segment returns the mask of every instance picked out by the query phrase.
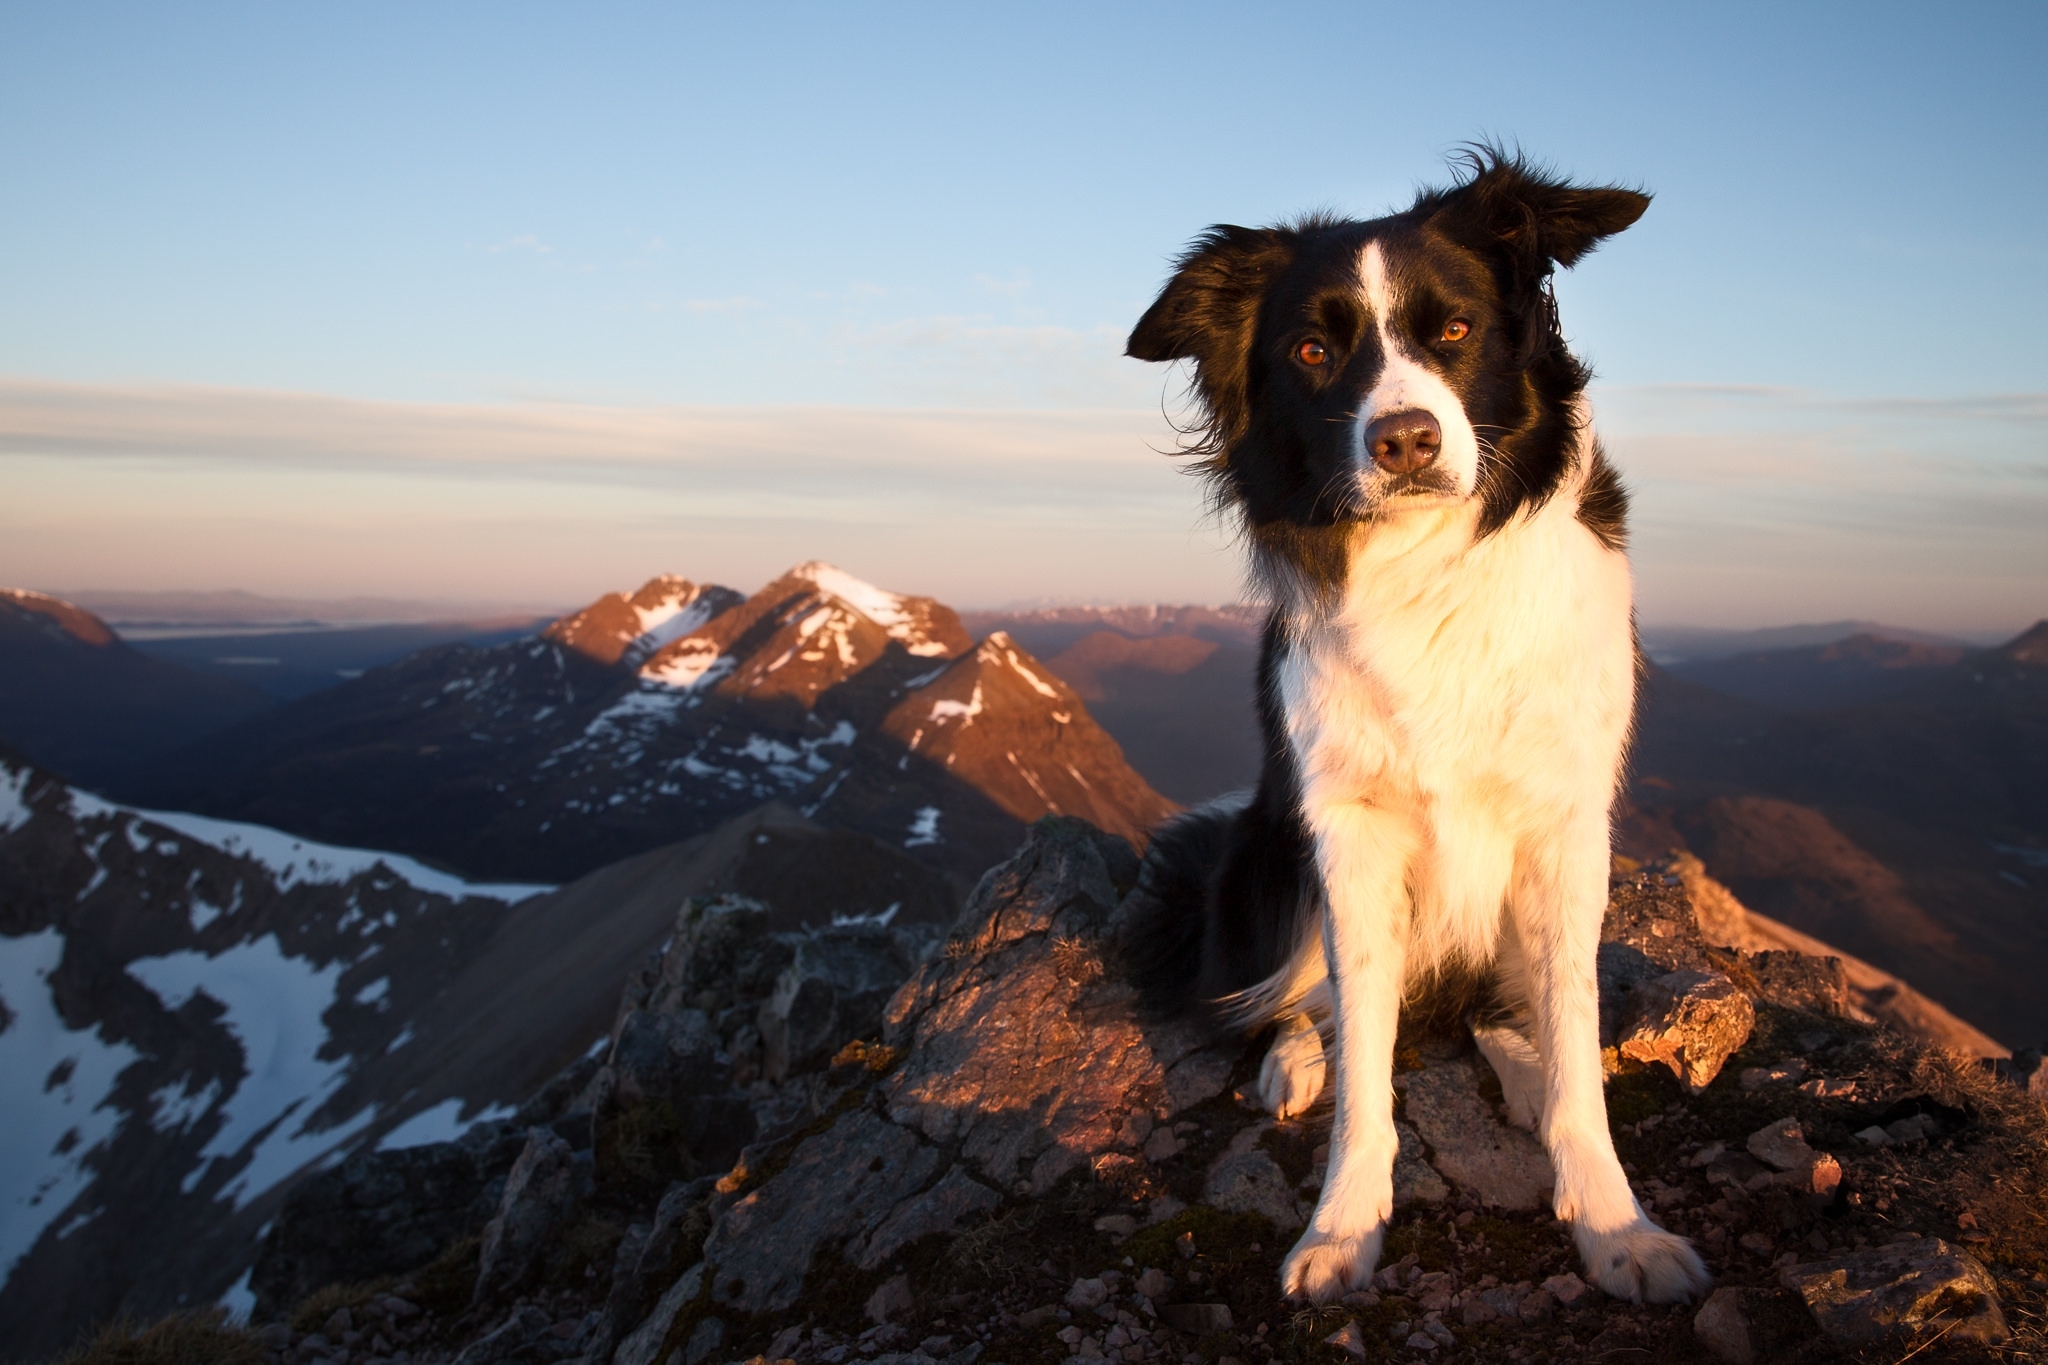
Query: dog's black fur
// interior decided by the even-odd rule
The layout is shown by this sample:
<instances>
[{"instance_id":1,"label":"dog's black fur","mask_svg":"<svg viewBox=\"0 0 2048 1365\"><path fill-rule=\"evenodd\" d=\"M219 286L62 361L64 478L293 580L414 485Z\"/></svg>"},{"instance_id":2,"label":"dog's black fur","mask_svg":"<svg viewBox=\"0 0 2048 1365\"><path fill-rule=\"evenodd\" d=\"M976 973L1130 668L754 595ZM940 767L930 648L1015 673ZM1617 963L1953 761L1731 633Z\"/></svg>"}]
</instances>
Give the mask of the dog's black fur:
<instances>
[{"instance_id":1,"label":"dog's black fur","mask_svg":"<svg viewBox=\"0 0 2048 1365\"><path fill-rule=\"evenodd\" d=\"M1555 265L1569 266L1645 212L1648 196L1622 187L1575 187L1495 147L1470 150L1457 184L1422 192L1406 212L1366 222L1317 216L1270 228L1211 227L1179 258L1175 275L1129 336L1128 355L1149 361L1192 360L1203 419L1189 432L1217 504L1240 517L1253 553L1254 572L1277 604L1264 629L1256 700L1265 749L1262 779L1247 803L1218 803L1178 817L1155 834L1131 908L1129 947L1136 982L1154 1008L1175 1012L1218 1000L1266 979L1289 957L1323 896L1275 678L1289 648L1285 603L1294 595L1334 596L1346 581L1352 528L1376 513L1357 493L1354 407L1384 359L1357 301L1357 260L1369 239L1399 247L1405 307L1396 324L1413 352L1429 355L1481 436L1478 535L1487 537L1552 496L1575 458L1579 399L1591 376L1561 336L1549 277ZM1578 517L1610 549L1625 544L1626 494L1596 444ZM1452 317L1471 319L1475 335L1452 347L1436 340ZM1294 361L1305 339L1326 345L1329 359L1313 370Z\"/></svg>"}]
</instances>

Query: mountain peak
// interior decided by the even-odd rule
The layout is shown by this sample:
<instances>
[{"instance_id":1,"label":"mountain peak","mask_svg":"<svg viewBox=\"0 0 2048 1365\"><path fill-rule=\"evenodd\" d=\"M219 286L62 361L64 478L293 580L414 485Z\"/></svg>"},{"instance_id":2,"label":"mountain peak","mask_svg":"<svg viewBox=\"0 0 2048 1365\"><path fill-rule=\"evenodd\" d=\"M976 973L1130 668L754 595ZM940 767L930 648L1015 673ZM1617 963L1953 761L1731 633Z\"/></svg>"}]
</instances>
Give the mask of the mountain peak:
<instances>
[{"instance_id":1,"label":"mountain peak","mask_svg":"<svg viewBox=\"0 0 2048 1365\"><path fill-rule=\"evenodd\" d=\"M666 574L651 579L632 594L610 593L580 611L557 620L544 631L544 636L602 663L638 665L675 640L688 635L720 613L743 600L738 593L717 585L700 585L676 575Z\"/></svg>"},{"instance_id":2,"label":"mountain peak","mask_svg":"<svg viewBox=\"0 0 2048 1365\"><path fill-rule=\"evenodd\" d=\"M898 595L878 587L828 563L814 560L796 566L783 576L783 580L803 580L861 612L914 655L937 658L957 656L972 642L954 613L928 597Z\"/></svg>"},{"instance_id":3,"label":"mountain peak","mask_svg":"<svg viewBox=\"0 0 2048 1365\"><path fill-rule=\"evenodd\" d=\"M1998 652L2017 662L2038 665L2048 665L2048 618L2038 622L2014 639L1999 647Z\"/></svg>"},{"instance_id":4,"label":"mountain peak","mask_svg":"<svg viewBox=\"0 0 2048 1365\"><path fill-rule=\"evenodd\" d=\"M58 597L32 590L0 588L0 609L11 607L21 615L46 618L39 625L57 630L89 646L104 647L116 643L116 635L99 617Z\"/></svg>"}]
</instances>

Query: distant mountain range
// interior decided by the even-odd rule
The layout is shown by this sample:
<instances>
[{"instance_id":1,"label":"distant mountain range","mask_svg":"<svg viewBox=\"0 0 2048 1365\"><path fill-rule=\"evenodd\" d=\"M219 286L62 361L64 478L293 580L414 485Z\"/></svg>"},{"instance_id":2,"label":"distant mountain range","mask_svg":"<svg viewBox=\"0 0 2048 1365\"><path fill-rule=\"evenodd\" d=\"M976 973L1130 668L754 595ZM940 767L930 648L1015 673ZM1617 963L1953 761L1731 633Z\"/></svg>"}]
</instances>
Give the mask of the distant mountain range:
<instances>
[{"instance_id":1,"label":"distant mountain range","mask_svg":"<svg viewBox=\"0 0 2048 1365\"><path fill-rule=\"evenodd\" d=\"M268 823L334 842L392 848L484 876L558 880L721 824L770 799L910 854L959 886L1006 849L1030 814L1060 808L1136 835L1174 802L1193 803L1256 780L1259 749L1250 706L1259 614L1252 608L1076 607L956 615L933 601L896 597L822 566L802 566L752 596L667 578L604 599L520 641L430 648L284 705L168 672L119 693L106 690L144 663L84 614L15 606L16 633L0 641L0 738L127 799ZM1648 674L1626 837L1637 851L1689 845L1758 908L1899 972L1997 1036L2029 1043L2048 1031L2032 980L2048 959L2038 632L1990 649L1860 621L1753 632L1645 632L1646 645L1674 660ZM49 751L46 725L24 724L15 657L59 656L92 670L45 689L44 712L65 712L91 752Z\"/></svg>"},{"instance_id":2,"label":"distant mountain range","mask_svg":"<svg viewBox=\"0 0 2048 1365\"><path fill-rule=\"evenodd\" d=\"M331 841L399 850L491 877L566 879L631 854L713 828L770 800L784 801L823 825L869 834L952 876L963 888L1016 844L1025 822L1047 812L1077 814L1136 841L1174 806L1135 772L1077 694L1013 639L997 631L976 644L951 609L929 599L894 595L821 563L795 568L751 596L670 576L600 600L530 638L486 648L455 645L426 650L201 739L119 788L146 803L277 825Z\"/></svg>"},{"instance_id":3,"label":"distant mountain range","mask_svg":"<svg viewBox=\"0 0 2048 1365\"><path fill-rule=\"evenodd\" d=\"M1704 686L1692 669L1653 670L1646 685L1634 756L1634 808L1623 828L1639 853L1687 845L1751 907L1890 969L2011 1046L2033 1045L2048 1034L2048 1008L2039 984L2048 965L2048 621L1995 648L1953 655L1859 635L1829 647L1773 651L1726 662L1749 698ZM1825 703L1831 678L1839 701Z\"/></svg>"}]
</instances>

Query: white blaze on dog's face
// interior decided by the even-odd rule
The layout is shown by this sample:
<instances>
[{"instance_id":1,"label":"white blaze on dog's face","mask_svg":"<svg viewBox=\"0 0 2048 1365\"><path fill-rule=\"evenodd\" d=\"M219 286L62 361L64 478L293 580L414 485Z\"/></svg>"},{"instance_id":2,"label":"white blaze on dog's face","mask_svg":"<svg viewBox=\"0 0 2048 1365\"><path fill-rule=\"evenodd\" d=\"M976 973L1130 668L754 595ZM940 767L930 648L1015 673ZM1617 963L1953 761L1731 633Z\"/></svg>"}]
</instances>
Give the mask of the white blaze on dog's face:
<instances>
[{"instance_id":1,"label":"white blaze on dog's face","mask_svg":"<svg viewBox=\"0 0 2048 1365\"><path fill-rule=\"evenodd\" d=\"M1462 500L1475 494L1479 470L1479 441L1461 398L1444 379L1441 357L1429 353L1402 332L1400 302L1384 245L1371 240L1360 253L1359 272L1366 319L1378 341L1379 369L1375 382L1359 404L1352 426L1355 442L1354 460L1362 504L1385 515ZM1472 320L1454 316L1439 330L1438 345L1462 345L1471 339ZM1455 334L1455 341L1444 341L1445 332Z\"/></svg>"}]
</instances>

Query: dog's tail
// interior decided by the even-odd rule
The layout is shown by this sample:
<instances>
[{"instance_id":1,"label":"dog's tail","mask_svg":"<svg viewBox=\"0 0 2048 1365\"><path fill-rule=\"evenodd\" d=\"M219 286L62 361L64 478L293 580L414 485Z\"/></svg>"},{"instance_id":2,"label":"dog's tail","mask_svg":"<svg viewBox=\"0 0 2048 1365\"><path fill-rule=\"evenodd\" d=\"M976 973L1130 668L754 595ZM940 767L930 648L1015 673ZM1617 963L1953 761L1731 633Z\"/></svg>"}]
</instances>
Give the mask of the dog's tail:
<instances>
[{"instance_id":1,"label":"dog's tail","mask_svg":"<svg viewBox=\"0 0 2048 1365\"><path fill-rule=\"evenodd\" d=\"M1200 991L1212 885L1226 855L1231 822L1250 800L1250 792L1225 796L1172 818L1154 832L1133 891L1124 903L1124 949L1131 976L1147 1009L1162 1015L1185 1014L1207 1004Z\"/></svg>"},{"instance_id":2,"label":"dog's tail","mask_svg":"<svg viewBox=\"0 0 2048 1365\"><path fill-rule=\"evenodd\" d=\"M1125 959L1145 1006L1158 1014L1208 1013L1219 1022L1250 1031L1297 1006L1321 981L1322 957L1311 941L1318 927L1319 888L1297 820L1274 820L1263 795L1240 791L1174 818L1154 834L1133 893L1123 908Z\"/></svg>"}]
</instances>

